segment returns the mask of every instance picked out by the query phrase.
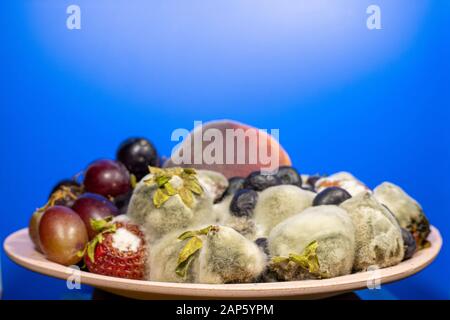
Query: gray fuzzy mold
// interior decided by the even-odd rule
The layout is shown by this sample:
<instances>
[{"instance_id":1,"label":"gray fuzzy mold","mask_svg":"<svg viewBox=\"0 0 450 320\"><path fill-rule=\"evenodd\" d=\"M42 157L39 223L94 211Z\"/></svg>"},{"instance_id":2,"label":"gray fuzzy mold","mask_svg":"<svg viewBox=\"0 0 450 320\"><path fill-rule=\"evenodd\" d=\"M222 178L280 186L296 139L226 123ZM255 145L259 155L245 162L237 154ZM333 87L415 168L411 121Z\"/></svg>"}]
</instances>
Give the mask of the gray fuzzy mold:
<instances>
[{"instance_id":1,"label":"gray fuzzy mold","mask_svg":"<svg viewBox=\"0 0 450 320\"><path fill-rule=\"evenodd\" d=\"M256 238L256 225L255 221L251 218L247 217L238 217L231 215L229 215L225 221L222 224L228 227L232 228L241 234L248 239L254 241Z\"/></svg>"},{"instance_id":2,"label":"gray fuzzy mold","mask_svg":"<svg viewBox=\"0 0 450 320\"><path fill-rule=\"evenodd\" d=\"M317 251L317 255L320 267L320 273L322 278L329 278L344 275L351 273L353 265L355 253L355 230L352 221L345 210L333 205L311 207L296 215L285 220L273 229L268 239L269 249L270 255L274 257L278 256L287 257L291 254L301 254L310 243L317 241L318 245ZM278 275L281 280L301 280L315 278L317 277L308 273L293 262L288 262L290 263L283 266L275 265L270 266Z\"/></svg>"},{"instance_id":3,"label":"gray fuzzy mold","mask_svg":"<svg viewBox=\"0 0 450 320\"><path fill-rule=\"evenodd\" d=\"M382 268L398 264L402 261L404 253L402 236L400 227L396 219L390 211L376 200L370 193L362 193L344 202L339 206L347 211L352 220L355 227L356 243L356 252L354 266L355 271L363 271L372 266Z\"/></svg>"},{"instance_id":4,"label":"gray fuzzy mold","mask_svg":"<svg viewBox=\"0 0 450 320\"><path fill-rule=\"evenodd\" d=\"M325 189L332 186L339 187L345 190L353 196L366 192L370 192L370 189L363 183L351 174L347 172L343 171L344 172L339 172L323 178L319 179L315 184L315 189L318 194Z\"/></svg>"},{"instance_id":5,"label":"gray fuzzy mold","mask_svg":"<svg viewBox=\"0 0 450 320\"><path fill-rule=\"evenodd\" d=\"M224 223L228 218L231 214L230 210L230 206L233 196L232 197L231 195L226 197L219 202L215 204L213 208L215 213L216 219L217 224L224 224Z\"/></svg>"},{"instance_id":6,"label":"gray fuzzy mold","mask_svg":"<svg viewBox=\"0 0 450 320\"><path fill-rule=\"evenodd\" d=\"M134 191L128 209L127 215L137 223L144 227L149 242L154 242L170 232L188 229L194 229L199 225L214 223L215 219L213 208L213 199L209 193L205 192L200 196L195 195L193 209L186 206L179 195L174 195L158 209L153 204L153 195L157 188L156 184L149 185L144 182L150 175L140 181Z\"/></svg>"},{"instance_id":7,"label":"gray fuzzy mold","mask_svg":"<svg viewBox=\"0 0 450 320\"><path fill-rule=\"evenodd\" d=\"M234 229L247 238L251 240L256 240L256 225L254 220L250 217L237 217L231 214L230 206L233 196L227 196L220 202L214 205L214 208L217 219L217 223Z\"/></svg>"},{"instance_id":8,"label":"gray fuzzy mold","mask_svg":"<svg viewBox=\"0 0 450 320\"><path fill-rule=\"evenodd\" d=\"M148 280L166 282L191 283L196 283L198 280L199 266L198 253L196 253L197 257L192 260L188 269L185 277L182 277L176 274L177 263L179 255L185 245L187 240L182 241L178 239L180 232L175 232L165 236L151 246L149 246L148 262L148 266L147 270L149 270Z\"/></svg>"},{"instance_id":9,"label":"gray fuzzy mold","mask_svg":"<svg viewBox=\"0 0 450 320\"><path fill-rule=\"evenodd\" d=\"M277 224L290 217L301 212L312 205L312 202L315 196L315 192L308 191L292 185L281 185L268 188L259 194L258 201L254 211L254 219L257 226L257 237L267 237L270 232Z\"/></svg>"},{"instance_id":10,"label":"gray fuzzy mold","mask_svg":"<svg viewBox=\"0 0 450 320\"><path fill-rule=\"evenodd\" d=\"M233 229L225 226L219 226L218 230L210 232L207 236L199 257L200 262L199 281L201 283L219 284L222 283L244 283L255 282L265 269L267 262L267 257L259 248L255 243L249 240Z\"/></svg>"},{"instance_id":11,"label":"gray fuzzy mold","mask_svg":"<svg viewBox=\"0 0 450 320\"><path fill-rule=\"evenodd\" d=\"M198 179L200 183L206 192L210 194L214 201L215 201L221 197L223 193L227 188L229 183L227 178L222 174L218 172L207 170L196 170Z\"/></svg>"},{"instance_id":12,"label":"gray fuzzy mold","mask_svg":"<svg viewBox=\"0 0 450 320\"><path fill-rule=\"evenodd\" d=\"M411 232L415 237L420 245L425 241L430 232L430 226L422 208L418 202L410 196L400 187L390 182L385 182L374 188L374 197L381 203L390 209L397 219L401 227L405 228Z\"/></svg>"}]
</instances>

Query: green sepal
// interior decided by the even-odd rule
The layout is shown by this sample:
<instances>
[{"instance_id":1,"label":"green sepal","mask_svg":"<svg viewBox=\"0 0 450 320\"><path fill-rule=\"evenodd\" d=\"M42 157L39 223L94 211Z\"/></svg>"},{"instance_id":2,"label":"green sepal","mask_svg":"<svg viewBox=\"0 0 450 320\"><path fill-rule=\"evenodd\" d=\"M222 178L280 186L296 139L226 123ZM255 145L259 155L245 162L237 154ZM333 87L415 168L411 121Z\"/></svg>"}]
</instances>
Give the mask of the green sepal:
<instances>
[{"instance_id":1,"label":"green sepal","mask_svg":"<svg viewBox=\"0 0 450 320\"><path fill-rule=\"evenodd\" d=\"M134 174L130 174L130 184L133 190L134 188L135 190L135 188L137 184L137 178Z\"/></svg>"},{"instance_id":2,"label":"green sepal","mask_svg":"<svg viewBox=\"0 0 450 320\"><path fill-rule=\"evenodd\" d=\"M158 188L155 192L153 196L153 203L156 208L160 208L165 202L169 200L170 196L163 191L162 189Z\"/></svg>"},{"instance_id":3,"label":"green sepal","mask_svg":"<svg viewBox=\"0 0 450 320\"><path fill-rule=\"evenodd\" d=\"M199 182L195 179L196 180L189 180L185 181L184 186L188 189L195 194L200 195L203 193L203 189Z\"/></svg>"},{"instance_id":4,"label":"green sepal","mask_svg":"<svg viewBox=\"0 0 450 320\"><path fill-rule=\"evenodd\" d=\"M202 195L204 191L196 176L196 172L194 169L186 168L178 168L180 167L161 169L162 168L149 167L149 171L153 176L143 181L149 186L155 183L158 187L153 196L153 203L156 208L160 208L171 196L179 195L184 204L190 208L193 208L194 204L194 195ZM170 181L173 176L177 176L181 178L183 182L183 186L180 188L176 188L170 184Z\"/></svg>"},{"instance_id":5,"label":"green sepal","mask_svg":"<svg viewBox=\"0 0 450 320\"><path fill-rule=\"evenodd\" d=\"M168 194L166 195L172 196L176 195L178 192L170 183L166 183L164 186L165 192Z\"/></svg>"},{"instance_id":6,"label":"green sepal","mask_svg":"<svg viewBox=\"0 0 450 320\"><path fill-rule=\"evenodd\" d=\"M89 243L87 247L87 255L91 262L94 263L95 261L95 250L98 244L100 244L104 239L102 235L103 234L98 234L98 235L94 237L92 241L90 242Z\"/></svg>"},{"instance_id":7,"label":"green sepal","mask_svg":"<svg viewBox=\"0 0 450 320\"><path fill-rule=\"evenodd\" d=\"M84 249L79 251L77 254L78 258L87 255L90 260L94 263L95 261L95 250L98 244L102 243L104 239L103 235L109 233L113 233L117 231L117 225L112 222L113 216L102 219L91 219L90 222L93 229L99 233L92 239L92 240L88 242Z\"/></svg>"},{"instance_id":8,"label":"green sepal","mask_svg":"<svg viewBox=\"0 0 450 320\"><path fill-rule=\"evenodd\" d=\"M196 174L196 170L192 168L185 168L184 167L183 172L189 175L194 175Z\"/></svg>"},{"instance_id":9,"label":"green sepal","mask_svg":"<svg viewBox=\"0 0 450 320\"><path fill-rule=\"evenodd\" d=\"M180 197L186 206L190 208L193 208L194 200L194 198L193 194L189 189L185 188L180 188L182 189L179 189L178 193Z\"/></svg>"},{"instance_id":10,"label":"green sepal","mask_svg":"<svg viewBox=\"0 0 450 320\"><path fill-rule=\"evenodd\" d=\"M155 181L158 187L164 187L164 185L170 181L171 177L167 175L160 175L155 178Z\"/></svg>"},{"instance_id":11,"label":"green sepal","mask_svg":"<svg viewBox=\"0 0 450 320\"><path fill-rule=\"evenodd\" d=\"M311 273L316 274L320 272L320 266L316 251L317 251L318 245L317 241L314 241L308 245L301 254L290 254L289 259L297 264Z\"/></svg>"},{"instance_id":12,"label":"green sepal","mask_svg":"<svg viewBox=\"0 0 450 320\"><path fill-rule=\"evenodd\" d=\"M189 256L185 261L180 264L178 264L175 271L177 275L183 278L185 278L189 269L189 267L191 263L195 257L194 253L193 255Z\"/></svg>"},{"instance_id":13,"label":"green sepal","mask_svg":"<svg viewBox=\"0 0 450 320\"><path fill-rule=\"evenodd\" d=\"M277 264L285 262L289 262L289 257L276 256L274 257L273 257L271 261L273 262L271 263Z\"/></svg>"},{"instance_id":14,"label":"green sepal","mask_svg":"<svg viewBox=\"0 0 450 320\"><path fill-rule=\"evenodd\" d=\"M81 258L85 256L87 249L87 244L82 250L78 251L76 255L77 255L77 257Z\"/></svg>"},{"instance_id":15,"label":"green sepal","mask_svg":"<svg viewBox=\"0 0 450 320\"><path fill-rule=\"evenodd\" d=\"M190 265L196 254L203 246L203 240L199 237L202 235L208 235L209 231L218 230L218 226L209 226L202 229L194 231L189 231L185 232L178 237L179 240L185 240L189 239L179 254L177 264L175 271L177 275L184 278L186 275Z\"/></svg>"},{"instance_id":16,"label":"green sepal","mask_svg":"<svg viewBox=\"0 0 450 320\"><path fill-rule=\"evenodd\" d=\"M203 242L201 238L197 236L194 236L187 242L181 251L179 255L177 263L176 274L182 277L185 277L190 264L194 256L203 246Z\"/></svg>"},{"instance_id":17,"label":"green sepal","mask_svg":"<svg viewBox=\"0 0 450 320\"><path fill-rule=\"evenodd\" d=\"M218 228L217 226L211 225L209 226L199 230L191 231L187 231L181 234L178 238L180 240L184 240L193 237L201 235L209 235L207 234L211 231L217 230Z\"/></svg>"},{"instance_id":18,"label":"green sepal","mask_svg":"<svg viewBox=\"0 0 450 320\"><path fill-rule=\"evenodd\" d=\"M107 228L112 226L111 222L113 218L112 216L108 216L108 217L101 219L90 219L90 224L93 230L97 232L101 232Z\"/></svg>"},{"instance_id":19,"label":"green sepal","mask_svg":"<svg viewBox=\"0 0 450 320\"><path fill-rule=\"evenodd\" d=\"M278 256L273 257L271 260L273 264L287 263L292 262L298 265L298 266L312 274L321 275L320 270L320 265L317 254L318 242L314 241L308 244L301 254L290 253L288 257Z\"/></svg>"}]
</instances>

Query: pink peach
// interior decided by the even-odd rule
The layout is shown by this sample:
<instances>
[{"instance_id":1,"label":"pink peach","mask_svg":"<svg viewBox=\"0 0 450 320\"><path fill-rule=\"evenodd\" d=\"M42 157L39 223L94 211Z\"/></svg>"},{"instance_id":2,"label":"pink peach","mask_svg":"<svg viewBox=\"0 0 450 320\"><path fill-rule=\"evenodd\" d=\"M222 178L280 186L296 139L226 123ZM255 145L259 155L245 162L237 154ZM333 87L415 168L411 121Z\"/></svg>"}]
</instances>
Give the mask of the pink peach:
<instances>
[{"instance_id":1,"label":"pink peach","mask_svg":"<svg viewBox=\"0 0 450 320\"><path fill-rule=\"evenodd\" d=\"M236 176L245 177L252 172L263 169L269 171L279 166L291 166L291 161L289 156L274 137L265 132L245 124L229 120L220 120L206 123L197 127L186 137L177 150L173 153L171 158L164 163L164 167L172 167L177 166L216 171L221 173L228 178Z\"/></svg>"}]
</instances>

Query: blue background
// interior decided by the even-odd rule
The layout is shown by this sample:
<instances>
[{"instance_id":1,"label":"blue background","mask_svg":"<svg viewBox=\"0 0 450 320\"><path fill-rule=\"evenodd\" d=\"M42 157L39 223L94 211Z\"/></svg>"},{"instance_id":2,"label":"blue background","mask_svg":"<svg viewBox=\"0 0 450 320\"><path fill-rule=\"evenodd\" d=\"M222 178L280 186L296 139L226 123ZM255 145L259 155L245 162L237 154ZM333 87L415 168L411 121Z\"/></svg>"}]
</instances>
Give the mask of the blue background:
<instances>
[{"instance_id":1,"label":"blue background","mask_svg":"<svg viewBox=\"0 0 450 320\"><path fill-rule=\"evenodd\" d=\"M66 7L74 2L42 0L38 1L2 1L0 12L0 156L1 240L15 230L25 227L33 210L44 203L50 189L58 180L83 170L90 161L102 157L113 157L117 145L128 136L143 135L153 140L162 154L168 155L175 144L169 140L174 128L192 129L193 121L230 118L268 129L280 128L280 141L290 154L297 168L304 173L330 173L347 169L372 187L385 180L399 184L421 202L432 223L440 228L445 240L450 239L449 170L450 45L448 29L450 2L425 0L332 1L274 0L183 1L179 0L127 1L75 1L81 8L81 30L67 30L66 25ZM440 255L429 268L417 275L394 284L383 286L381 291L361 291L361 296L368 299L450 298L450 251L445 244ZM12 263L2 252L3 297L9 299L87 298L90 288L74 294L65 289L65 282L48 278L28 271ZM382 9L382 30L368 30L366 8L374 2Z\"/></svg>"}]
</instances>

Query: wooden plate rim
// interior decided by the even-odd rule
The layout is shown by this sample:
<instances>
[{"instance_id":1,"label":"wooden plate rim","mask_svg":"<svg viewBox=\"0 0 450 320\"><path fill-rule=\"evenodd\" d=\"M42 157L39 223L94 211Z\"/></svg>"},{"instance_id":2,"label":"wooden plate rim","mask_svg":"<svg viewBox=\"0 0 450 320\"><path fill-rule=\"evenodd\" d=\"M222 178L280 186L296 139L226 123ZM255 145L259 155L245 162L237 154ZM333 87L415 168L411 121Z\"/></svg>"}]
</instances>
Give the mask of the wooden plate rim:
<instances>
[{"instance_id":1,"label":"wooden plate rim","mask_svg":"<svg viewBox=\"0 0 450 320\"><path fill-rule=\"evenodd\" d=\"M433 262L442 247L442 238L438 229L432 226L429 238L431 246L416 253L412 258L392 267L380 269L375 272L362 272L329 279L267 283L239 284L209 284L177 283L131 280L104 276L82 271L80 272L82 284L93 286L116 292L133 292L141 295L158 295L199 297L212 298L216 297L225 298L259 298L330 294L334 292L343 292L366 288L368 283L373 282L375 274L381 285L405 278L419 272ZM8 257L17 264L36 272L46 275L65 280L72 274L73 270L53 262L46 260L44 256L35 250L28 234L28 229L24 228L13 233L4 240L4 249Z\"/></svg>"}]
</instances>

